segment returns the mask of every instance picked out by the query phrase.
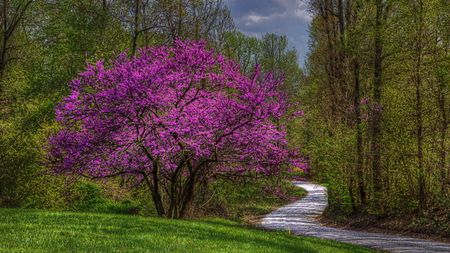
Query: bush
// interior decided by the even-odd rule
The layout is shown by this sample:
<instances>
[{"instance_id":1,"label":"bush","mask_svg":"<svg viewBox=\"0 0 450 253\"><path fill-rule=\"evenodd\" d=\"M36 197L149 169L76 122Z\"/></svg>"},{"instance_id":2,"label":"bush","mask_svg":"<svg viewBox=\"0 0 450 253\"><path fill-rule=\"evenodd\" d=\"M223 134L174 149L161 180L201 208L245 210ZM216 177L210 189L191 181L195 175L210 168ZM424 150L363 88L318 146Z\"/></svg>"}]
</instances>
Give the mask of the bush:
<instances>
[{"instance_id":1,"label":"bush","mask_svg":"<svg viewBox=\"0 0 450 253\"><path fill-rule=\"evenodd\" d=\"M140 212L139 203L133 200L127 199L120 201L114 201L105 197L104 191L99 185L89 181L81 180L75 184L72 190L71 195L71 205L70 209L75 211L92 212L106 213L129 214L137 214Z\"/></svg>"},{"instance_id":2,"label":"bush","mask_svg":"<svg viewBox=\"0 0 450 253\"><path fill-rule=\"evenodd\" d=\"M201 193L197 195L202 197L198 199L195 204L195 211L194 216L217 216L245 222L254 220L260 216L266 214L283 205L296 200L305 194L304 190L295 186L284 176L274 176L272 177L261 177L257 179L245 180L231 182L223 180L218 180L211 184L200 189Z\"/></svg>"}]
</instances>

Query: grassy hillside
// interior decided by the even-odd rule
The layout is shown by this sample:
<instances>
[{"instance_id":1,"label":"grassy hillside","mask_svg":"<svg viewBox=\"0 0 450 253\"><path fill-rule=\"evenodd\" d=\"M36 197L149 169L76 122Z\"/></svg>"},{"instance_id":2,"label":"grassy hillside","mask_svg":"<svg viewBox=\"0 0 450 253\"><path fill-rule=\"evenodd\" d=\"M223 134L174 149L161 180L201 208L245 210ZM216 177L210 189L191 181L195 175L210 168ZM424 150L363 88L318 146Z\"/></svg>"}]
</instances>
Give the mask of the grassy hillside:
<instances>
[{"instance_id":1,"label":"grassy hillside","mask_svg":"<svg viewBox=\"0 0 450 253\"><path fill-rule=\"evenodd\" d=\"M286 233L265 231L243 227L237 223L221 219L207 219L190 221L180 220L172 220L134 216L118 215L39 211L15 209L0 209L0 252L331 252L335 253L344 252L372 252L361 248L334 242L293 236Z\"/></svg>"}]
</instances>

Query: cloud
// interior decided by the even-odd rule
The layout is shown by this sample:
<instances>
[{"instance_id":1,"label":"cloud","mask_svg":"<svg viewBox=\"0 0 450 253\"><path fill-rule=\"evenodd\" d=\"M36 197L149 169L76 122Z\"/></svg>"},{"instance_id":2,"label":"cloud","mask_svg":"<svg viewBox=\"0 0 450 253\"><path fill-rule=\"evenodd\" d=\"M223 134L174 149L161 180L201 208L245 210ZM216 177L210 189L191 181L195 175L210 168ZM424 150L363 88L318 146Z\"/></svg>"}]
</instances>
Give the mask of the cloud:
<instances>
[{"instance_id":1,"label":"cloud","mask_svg":"<svg viewBox=\"0 0 450 253\"><path fill-rule=\"evenodd\" d=\"M308 12L308 8L307 3L302 0L274 0L274 2L284 7L285 8L286 16L285 14L286 17L293 16L307 22L310 22L312 18L311 14Z\"/></svg>"},{"instance_id":2,"label":"cloud","mask_svg":"<svg viewBox=\"0 0 450 253\"><path fill-rule=\"evenodd\" d=\"M308 7L307 4L302 1L301 0L298 4L298 5L294 12L295 12L295 15L301 19L310 23L312 19L312 14L308 11Z\"/></svg>"},{"instance_id":3,"label":"cloud","mask_svg":"<svg viewBox=\"0 0 450 253\"><path fill-rule=\"evenodd\" d=\"M261 0L257 3L256 1L252 0L242 1L241 3L235 0L228 0L231 6L238 10L237 16L243 20L245 20L247 24L256 23L260 23L277 20L284 19L297 18L302 21L311 22L311 15L307 9L307 4L300 0Z\"/></svg>"},{"instance_id":4,"label":"cloud","mask_svg":"<svg viewBox=\"0 0 450 253\"><path fill-rule=\"evenodd\" d=\"M274 33L287 36L291 46L294 46L299 52L300 62L304 61L308 48L308 28L312 18L308 10L307 4L302 0L224 0L227 5L230 9L236 25L239 30L250 36L260 37L266 33Z\"/></svg>"},{"instance_id":5,"label":"cloud","mask_svg":"<svg viewBox=\"0 0 450 253\"><path fill-rule=\"evenodd\" d=\"M243 18L246 20L248 20L247 21L246 25L250 25L252 23L257 23L255 24L261 23L265 21L267 21L271 19L270 16L265 16L259 15L255 13L253 13Z\"/></svg>"}]
</instances>

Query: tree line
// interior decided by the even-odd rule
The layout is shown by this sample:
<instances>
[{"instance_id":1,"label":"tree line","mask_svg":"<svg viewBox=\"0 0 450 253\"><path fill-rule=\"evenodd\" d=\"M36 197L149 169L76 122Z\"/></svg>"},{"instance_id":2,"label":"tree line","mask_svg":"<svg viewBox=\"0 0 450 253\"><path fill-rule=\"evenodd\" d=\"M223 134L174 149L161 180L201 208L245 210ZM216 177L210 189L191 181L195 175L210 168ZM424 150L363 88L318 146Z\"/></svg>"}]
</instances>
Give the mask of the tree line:
<instances>
[{"instance_id":1,"label":"tree line","mask_svg":"<svg viewBox=\"0 0 450 253\"><path fill-rule=\"evenodd\" d=\"M437 217L446 219L444 213L448 213L450 200L449 133L449 102L450 60L449 56L450 22L450 7L447 1L437 0L425 1L421 0L405 1L375 0L371 1L349 0L310 0L309 5L313 18L310 30L310 51L307 63L307 78L299 92L307 114L306 118L296 124L300 131L294 135L297 143L301 143L310 157L314 175L329 182L330 213L349 215L364 214L380 216L424 215L428 218Z\"/></svg>"},{"instance_id":2,"label":"tree line","mask_svg":"<svg viewBox=\"0 0 450 253\"><path fill-rule=\"evenodd\" d=\"M25 207L59 209L67 209L71 204L73 185L80 178L56 176L52 173L45 162L46 152L46 143L49 136L61 127L55 122L55 106L69 93L68 84L89 63L93 63L101 59L112 59L122 52L126 52L130 57L138 53L140 48L162 45L171 45L177 39L204 40L211 47L240 63L243 74L250 74L257 63L263 72L272 70L280 74L284 70L287 81L283 89L293 89L299 82L303 75L297 63L296 49L288 48L287 37L269 34L261 38L249 38L236 30L230 12L222 0L134 0L130 1L114 0L64 0L60 1L42 0L3 0L0 4L0 105L0 207Z\"/></svg>"}]
</instances>

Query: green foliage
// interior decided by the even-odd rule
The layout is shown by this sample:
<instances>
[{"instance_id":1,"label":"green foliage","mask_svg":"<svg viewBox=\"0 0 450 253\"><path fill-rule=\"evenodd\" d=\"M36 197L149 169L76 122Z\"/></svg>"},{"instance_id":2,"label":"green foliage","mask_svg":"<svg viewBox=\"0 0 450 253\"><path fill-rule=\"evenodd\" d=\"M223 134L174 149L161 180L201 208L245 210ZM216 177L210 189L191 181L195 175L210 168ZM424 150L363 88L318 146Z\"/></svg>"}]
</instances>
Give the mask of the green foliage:
<instances>
[{"instance_id":1,"label":"green foliage","mask_svg":"<svg viewBox=\"0 0 450 253\"><path fill-rule=\"evenodd\" d=\"M250 222L259 216L264 215L283 205L305 196L306 192L302 189L293 185L291 182L281 177L273 177L269 178L264 177L256 179L251 179L247 181L229 182L231 181L220 180L215 182L209 186L211 192L200 194L204 197L199 201L198 206L202 207L204 213L246 222Z\"/></svg>"},{"instance_id":2,"label":"green foliage","mask_svg":"<svg viewBox=\"0 0 450 253\"><path fill-rule=\"evenodd\" d=\"M289 48L287 38L286 36L279 36L275 34L266 34L260 39L253 37L246 36L239 32L230 32L226 34L224 44L221 50L224 55L233 59L240 64L242 72L248 74L252 72L255 65L259 64L263 72L273 72L277 75L282 75L285 79L284 85L283 89L294 98L304 75L298 64L298 58L296 48Z\"/></svg>"},{"instance_id":3,"label":"green foliage","mask_svg":"<svg viewBox=\"0 0 450 253\"><path fill-rule=\"evenodd\" d=\"M443 229L431 229L435 231L445 230L450 220L443 214L450 211L448 203L450 199L450 176L448 152L450 146L448 122L450 94L448 88L450 74L448 49L450 41L448 25L449 19L449 6L443 1L382 1L322 1L323 6L317 5L315 1L309 1L314 14L310 30L311 51L308 58L307 69L308 75L300 89L300 98L307 116L291 125L289 130L294 144L303 145L303 152L310 158L311 174L318 180L327 184L329 192L329 214L353 219L354 215L381 219L403 219L406 227L415 227L419 224L435 227L439 223ZM439 216L439 222L434 221Z\"/></svg>"},{"instance_id":4,"label":"green foliage","mask_svg":"<svg viewBox=\"0 0 450 253\"><path fill-rule=\"evenodd\" d=\"M120 201L114 201L106 197L103 189L96 184L91 182L85 181L78 181L71 190L70 195L68 202L70 204L69 209L76 211L92 212L107 213L130 214L138 214L140 210L139 204L132 200L127 199Z\"/></svg>"},{"instance_id":5,"label":"green foliage","mask_svg":"<svg viewBox=\"0 0 450 253\"><path fill-rule=\"evenodd\" d=\"M47 1L37 1L31 5L26 17L28 22L18 27L11 45L15 50L10 55L14 60L10 61L4 74L0 79L2 89L0 95L0 206L42 208L61 210L67 209L70 204L66 202L64 179L50 175L44 165L45 150L43 149L49 134L57 128L54 122L54 107L65 93L68 81L85 65L86 61L93 61L101 57L110 57L116 52L122 51L127 38L119 23L114 21L101 7L97 1L77 1L66 0L57 2Z\"/></svg>"},{"instance_id":6,"label":"green foliage","mask_svg":"<svg viewBox=\"0 0 450 253\"><path fill-rule=\"evenodd\" d=\"M308 174L316 180L322 182L327 186L329 198L329 211L334 213L349 214L352 212L352 205L348 186L349 178L349 173L352 173L354 154L353 156L354 148L353 143L355 142L353 132L348 130L345 125L334 125L331 131L326 122L317 120L319 110L309 103L304 103L303 105L306 112L305 116L291 123L289 127L291 136L291 141L302 147L302 152L309 157L311 170ZM314 128L310 125L304 126L307 124L314 124Z\"/></svg>"},{"instance_id":7,"label":"green foliage","mask_svg":"<svg viewBox=\"0 0 450 253\"><path fill-rule=\"evenodd\" d=\"M255 64L260 63L264 71L274 70L285 72L287 90L292 90L298 83L303 74L297 64L297 51L287 48L287 37L270 34L261 39L251 38L239 33L230 32L225 35L220 33L233 30L232 21L227 10L222 5L214 7L215 1L186 2L184 8L198 8L215 7L199 16L190 17L188 13L179 13L171 1L161 1L159 5L142 5L136 21L133 16L134 2L83 0L62 0L60 1L34 1L28 8L8 44L13 49L7 52L9 60L4 73L0 79L0 206L120 213L138 213L144 215L154 215L154 208L144 188L132 191L116 186L106 186L100 182L82 181L77 183L75 178L56 176L48 172L45 159L46 155L45 144L48 136L59 128L54 121L54 106L68 93L68 83L87 63L92 63L99 59L110 59L130 47L135 28L140 31L137 37L137 46L147 46L164 43L169 44L174 35L186 33L186 37L199 37L190 30L198 27L203 36L227 55L239 61L244 73L251 73ZM169 18L168 22L179 19L185 22L195 22L195 26L185 27L186 31L177 31L183 27L164 27L160 29L145 29L155 21L148 18L149 13L157 13ZM238 200L224 201L227 194L236 194L231 191L221 193L219 204L230 210L230 216L238 217ZM249 191L240 200L249 200L258 190L243 184L239 184L243 191ZM25 1L11 1L11 8L20 3ZM236 187L229 184L225 185L230 191ZM273 200L273 205L283 203ZM164 26L173 24L156 24ZM200 24L199 19L206 23ZM214 191L220 191L217 186ZM261 203L265 200L254 201ZM216 7L220 10L214 12Z\"/></svg>"},{"instance_id":8,"label":"green foliage","mask_svg":"<svg viewBox=\"0 0 450 253\"><path fill-rule=\"evenodd\" d=\"M221 219L207 219L188 221L116 215L37 211L14 209L0 209L0 230L2 235L0 239L0 251L13 252L28 252L32 251L55 252L79 251L84 252L253 252L312 252L336 253L351 252L373 252L372 250L341 243L323 240L293 236L283 232L270 232L254 229L248 229L234 222Z\"/></svg>"},{"instance_id":9,"label":"green foliage","mask_svg":"<svg viewBox=\"0 0 450 253\"><path fill-rule=\"evenodd\" d=\"M39 183L39 181L44 180L48 183L58 181L58 179L52 180L45 173L41 163L41 157L42 153L41 146L46 138L46 134L52 127L48 122L48 114L53 111L53 103L48 99L34 98L30 98L27 94L30 88L30 81L26 71L19 68L12 68L4 80L7 85L5 90L0 96L0 100L11 102L14 106L3 107L1 110L4 116L0 119L0 169L1 173L0 194L0 205L9 206L18 206L29 202L30 196L35 195L47 196L53 194L52 183L47 187L36 187Z\"/></svg>"}]
</instances>

